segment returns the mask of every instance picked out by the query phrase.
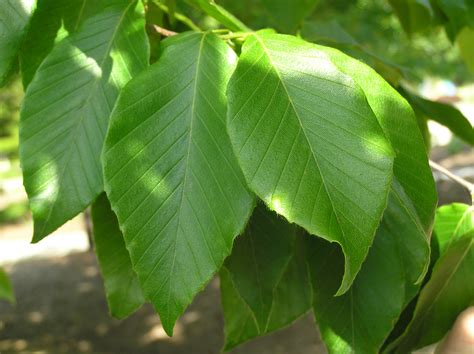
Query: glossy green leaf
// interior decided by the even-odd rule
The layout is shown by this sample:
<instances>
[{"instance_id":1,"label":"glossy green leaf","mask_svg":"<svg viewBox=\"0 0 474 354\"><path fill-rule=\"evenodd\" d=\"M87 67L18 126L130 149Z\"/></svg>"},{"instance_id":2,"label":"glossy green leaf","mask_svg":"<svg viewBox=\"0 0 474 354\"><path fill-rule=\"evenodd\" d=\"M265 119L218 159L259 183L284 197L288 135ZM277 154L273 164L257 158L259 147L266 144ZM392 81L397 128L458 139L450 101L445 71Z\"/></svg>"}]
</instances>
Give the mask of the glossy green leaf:
<instances>
[{"instance_id":1,"label":"glossy green leaf","mask_svg":"<svg viewBox=\"0 0 474 354\"><path fill-rule=\"evenodd\" d=\"M118 217L132 261L146 296L155 305L167 334L172 334L175 321L195 296L220 268L224 260L231 252L233 240L243 229L253 208L254 198L248 191L232 150L225 126L226 104L225 90L236 61L236 55L225 43L210 33L184 33L162 41L160 59L125 88L111 121L103 158L107 194Z\"/></svg>"},{"instance_id":2,"label":"glossy green leaf","mask_svg":"<svg viewBox=\"0 0 474 354\"><path fill-rule=\"evenodd\" d=\"M434 20L435 13L430 3L430 0L389 0L389 2L393 8L405 32L410 35L416 32L421 31L429 27Z\"/></svg>"},{"instance_id":3,"label":"glossy green leaf","mask_svg":"<svg viewBox=\"0 0 474 354\"><path fill-rule=\"evenodd\" d=\"M216 4L214 0L186 0L190 3L201 9L203 11L208 15L212 17L228 29L234 31L251 31L247 26L224 8L220 5Z\"/></svg>"},{"instance_id":4,"label":"glossy green leaf","mask_svg":"<svg viewBox=\"0 0 474 354\"><path fill-rule=\"evenodd\" d=\"M237 238L231 256L226 260L224 269L221 273L221 294L224 313L226 338L225 351L241 343L283 327L291 323L310 309L311 305L311 291L305 261L304 253L306 233L294 224L289 224L275 213L268 210L265 206L259 205L254 212L250 220L245 233Z\"/></svg>"},{"instance_id":5,"label":"glossy green leaf","mask_svg":"<svg viewBox=\"0 0 474 354\"><path fill-rule=\"evenodd\" d=\"M95 249L104 282L109 310L111 315L120 319L128 316L139 308L145 301L136 273L132 270L132 265L129 254L126 248L122 233L119 228L118 221L116 216L111 209L110 204L105 194L101 194L92 206L92 214L94 241Z\"/></svg>"},{"instance_id":6,"label":"glossy green leaf","mask_svg":"<svg viewBox=\"0 0 474 354\"><path fill-rule=\"evenodd\" d=\"M85 22L81 30L61 42L44 61L27 90L21 111L20 128L20 154L25 188L28 194L34 221L34 232L33 241L37 242L83 210L102 192L103 186L100 156L110 114L121 88L135 75L146 67L148 61L147 38L144 30L143 9L138 2L122 0Z\"/></svg>"},{"instance_id":7,"label":"glossy green leaf","mask_svg":"<svg viewBox=\"0 0 474 354\"><path fill-rule=\"evenodd\" d=\"M22 80L24 87L28 86L41 63L52 50L55 44L68 35L76 31L85 18L98 9L99 4L112 2L109 0L94 1L86 0L37 0L37 7L33 15L20 52L20 61Z\"/></svg>"},{"instance_id":8,"label":"glossy green leaf","mask_svg":"<svg viewBox=\"0 0 474 354\"><path fill-rule=\"evenodd\" d=\"M474 230L474 207L459 203L454 203L452 204L443 206L437 209L434 229L439 248L440 254L444 254L453 242L463 235L473 230Z\"/></svg>"},{"instance_id":9,"label":"glossy green leaf","mask_svg":"<svg viewBox=\"0 0 474 354\"><path fill-rule=\"evenodd\" d=\"M30 18L36 6L36 0L2 0L0 3L0 86L2 86L13 69L22 43L30 21Z\"/></svg>"},{"instance_id":10,"label":"glossy green leaf","mask_svg":"<svg viewBox=\"0 0 474 354\"><path fill-rule=\"evenodd\" d=\"M294 34L301 24L305 17L309 16L316 6L319 0L294 0L290 1L286 0L262 0L262 2L275 27L280 31L286 33Z\"/></svg>"},{"instance_id":11,"label":"glossy green leaf","mask_svg":"<svg viewBox=\"0 0 474 354\"><path fill-rule=\"evenodd\" d=\"M412 219L410 208L411 202L403 192L400 186L394 185L391 192L388 205L374 241L367 258L353 284L345 295L333 297L343 273L343 258L338 248L324 241L313 241L308 258L309 269L312 275L314 310L317 323L320 329L321 335L330 353L377 353L390 332L403 309L415 295L418 289L418 284L425 274L429 260L429 246L426 235L420 228L419 221Z\"/></svg>"},{"instance_id":12,"label":"glossy green leaf","mask_svg":"<svg viewBox=\"0 0 474 354\"><path fill-rule=\"evenodd\" d=\"M439 341L453 325L458 315L465 309L474 304L474 231L471 231L454 241L451 245L435 264L431 278L423 288L418 299L413 319L407 328L404 336L398 344L397 353L407 353L414 349L420 348Z\"/></svg>"},{"instance_id":13,"label":"glossy green leaf","mask_svg":"<svg viewBox=\"0 0 474 354\"><path fill-rule=\"evenodd\" d=\"M298 224L311 233L340 244L346 258L345 271L339 294L347 291L366 256L385 207L392 176L393 153L361 89L349 76L338 70L321 48L293 37L262 32L247 37L239 62L228 88L229 106L228 127L233 146L249 185L268 206L289 220Z\"/></svg>"},{"instance_id":14,"label":"glossy green leaf","mask_svg":"<svg viewBox=\"0 0 474 354\"><path fill-rule=\"evenodd\" d=\"M0 268L0 300L5 300L11 303L11 304L15 303L15 299L12 285L10 279L2 268Z\"/></svg>"},{"instance_id":15,"label":"glossy green leaf","mask_svg":"<svg viewBox=\"0 0 474 354\"><path fill-rule=\"evenodd\" d=\"M469 121L458 109L451 105L443 103L428 100L414 94L402 88L399 90L409 101L415 109L430 119L435 121L447 127L456 135L469 144L474 145L474 129Z\"/></svg>"},{"instance_id":16,"label":"glossy green leaf","mask_svg":"<svg viewBox=\"0 0 474 354\"><path fill-rule=\"evenodd\" d=\"M461 56L468 67L470 71L474 73L474 28L465 27L458 35L456 40L459 47Z\"/></svg>"}]
</instances>

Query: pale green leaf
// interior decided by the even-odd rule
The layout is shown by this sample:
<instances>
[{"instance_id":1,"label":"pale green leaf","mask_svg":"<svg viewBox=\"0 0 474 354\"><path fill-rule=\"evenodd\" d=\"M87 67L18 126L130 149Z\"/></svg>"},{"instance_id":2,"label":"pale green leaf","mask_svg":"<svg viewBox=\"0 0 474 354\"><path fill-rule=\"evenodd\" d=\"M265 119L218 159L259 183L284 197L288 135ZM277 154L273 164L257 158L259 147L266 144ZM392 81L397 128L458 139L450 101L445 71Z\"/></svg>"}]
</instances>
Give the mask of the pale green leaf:
<instances>
[{"instance_id":1,"label":"pale green leaf","mask_svg":"<svg viewBox=\"0 0 474 354\"><path fill-rule=\"evenodd\" d=\"M38 241L79 213L95 199L103 189L102 172L100 156L110 114L121 88L135 75L148 65L148 44L144 28L143 8L140 3L122 0L120 4L112 6L85 22L81 30L61 42L48 56L39 69L25 95L20 117L20 154L25 188L28 194L34 221L34 242Z\"/></svg>"},{"instance_id":2,"label":"pale green leaf","mask_svg":"<svg viewBox=\"0 0 474 354\"><path fill-rule=\"evenodd\" d=\"M452 204L443 206L437 209L435 223L434 227L435 235L438 245L440 255L444 254L451 244L461 236L473 230L474 230L474 207L458 203L454 203Z\"/></svg>"},{"instance_id":3,"label":"pale green leaf","mask_svg":"<svg viewBox=\"0 0 474 354\"><path fill-rule=\"evenodd\" d=\"M293 0L290 2L287 0L263 0L262 2L273 24L279 31L292 34L298 29L305 17L309 16L316 6L319 0Z\"/></svg>"},{"instance_id":4,"label":"pale green leaf","mask_svg":"<svg viewBox=\"0 0 474 354\"><path fill-rule=\"evenodd\" d=\"M2 268L0 268L0 300L5 300L11 303L11 304L15 303L15 299L12 285L10 279Z\"/></svg>"},{"instance_id":5,"label":"pale green leaf","mask_svg":"<svg viewBox=\"0 0 474 354\"><path fill-rule=\"evenodd\" d=\"M309 310L311 306L311 291L305 261L304 248L307 235L303 230L293 224L289 224L275 213L270 211L260 204L252 216L245 232L236 241L231 255L226 261L224 269L221 273L221 294L224 313L226 338L225 343L226 350L253 338L263 335L288 325Z\"/></svg>"},{"instance_id":6,"label":"pale green leaf","mask_svg":"<svg viewBox=\"0 0 474 354\"><path fill-rule=\"evenodd\" d=\"M30 18L36 6L36 0L1 0L0 3L0 86L2 86L13 69L15 65L20 47L22 43L30 21Z\"/></svg>"},{"instance_id":7,"label":"pale green leaf","mask_svg":"<svg viewBox=\"0 0 474 354\"><path fill-rule=\"evenodd\" d=\"M138 278L133 270L129 254L125 246L123 236L120 230L116 216L111 209L110 204L105 194L101 194L92 206L92 213L93 229L95 250L104 281L106 295L109 308L111 315L120 319L128 316L139 308L145 301L142 291L139 285Z\"/></svg>"},{"instance_id":8,"label":"pale green leaf","mask_svg":"<svg viewBox=\"0 0 474 354\"><path fill-rule=\"evenodd\" d=\"M211 33L184 33L162 41L159 60L125 88L111 121L103 158L107 193L121 226L131 258L145 294L159 312L164 329L171 335L176 320L193 298L221 267L224 260L231 252L233 240L243 229L253 208L254 198L249 192L232 150L225 126L226 108L225 89L236 62L236 55L226 44Z\"/></svg>"},{"instance_id":9,"label":"pale green leaf","mask_svg":"<svg viewBox=\"0 0 474 354\"><path fill-rule=\"evenodd\" d=\"M314 309L316 320L321 332L322 337L330 353L377 353L392 329L401 312L418 291L417 285L425 274L429 258L429 247L427 239L417 220L413 220L409 210L411 203L400 187L394 184L390 196L388 205L374 241L367 258L353 284L345 295L333 297L343 273L343 259L338 248L324 241L314 241L308 259L309 268L312 275Z\"/></svg>"},{"instance_id":10,"label":"pale green leaf","mask_svg":"<svg viewBox=\"0 0 474 354\"><path fill-rule=\"evenodd\" d=\"M402 354L407 353L414 349L423 347L439 341L453 325L458 315L465 309L474 304L474 230L456 239L446 251L438 260L435 265L430 279L423 288L419 296L412 321L406 329L405 333L398 345L396 352Z\"/></svg>"},{"instance_id":11,"label":"pale green leaf","mask_svg":"<svg viewBox=\"0 0 474 354\"><path fill-rule=\"evenodd\" d=\"M346 258L345 271L339 294L348 290L368 252L385 207L392 176L393 153L361 89L349 76L338 70L321 48L293 37L262 32L247 37L239 62L228 88L229 106L228 127L233 146L249 185L268 206L289 220L298 224L311 233L340 244Z\"/></svg>"}]
</instances>

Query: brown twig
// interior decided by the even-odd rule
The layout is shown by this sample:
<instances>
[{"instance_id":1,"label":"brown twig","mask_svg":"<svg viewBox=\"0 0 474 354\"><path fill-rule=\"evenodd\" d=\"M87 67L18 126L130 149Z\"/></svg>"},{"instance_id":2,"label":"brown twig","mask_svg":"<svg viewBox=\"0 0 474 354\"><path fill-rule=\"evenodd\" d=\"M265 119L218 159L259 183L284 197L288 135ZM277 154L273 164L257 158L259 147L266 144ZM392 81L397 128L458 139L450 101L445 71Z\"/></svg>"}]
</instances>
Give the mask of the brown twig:
<instances>
[{"instance_id":1,"label":"brown twig","mask_svg":"<svg viewBox=\"0 0 474 354\"><path fill-rule=\"evenodd\" d=\"M467 189L472 194L470 195L474 195L474 184L471 183L463 178L460 177L454 174L450 171L442 166L431 160L429 160L430 167L434 170L435 170L443 174L457 183L461 185Z\"/></svg>"},{"instance_id":2,"label":"brown twig","mask_svg":"<svg viewBox=\"0 0 474 354\"><path fill-rule=\"evenodd\" d=\"M172 36L179 34L178 33L161 27L155 24L152 24L149 26L159 34L165 37L169 37Z\"/></svg>"}]
</instances>

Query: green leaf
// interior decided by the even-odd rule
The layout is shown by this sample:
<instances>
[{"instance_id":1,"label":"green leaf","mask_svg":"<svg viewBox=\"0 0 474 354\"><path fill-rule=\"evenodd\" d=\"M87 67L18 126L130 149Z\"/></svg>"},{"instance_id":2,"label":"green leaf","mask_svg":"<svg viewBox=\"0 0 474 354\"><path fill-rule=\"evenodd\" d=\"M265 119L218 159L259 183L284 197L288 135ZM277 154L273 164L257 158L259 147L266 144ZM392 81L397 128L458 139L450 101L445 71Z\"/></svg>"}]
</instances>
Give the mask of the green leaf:
<instances>
[{"instance_id":1,"label":"green leaf","mask_svg":"<svg viewBox=\"0 0 474 354\"><path fill-rule=\"evenodd\" d=\"M127 317L138 309L145 301L142 291L139 285L138 278L133 270L129 254L125 246L123 236L120 230L116 216L111 209L110 204L105 194L101 194L92 206L92 213L93 229L95 249L104 281L108 304L111 315L120 319Z\"/></svg>"},{"instance_id":2,"label":"green leaf","mask_svg":"<svg viewBox=\"0 0 474 354\"><path fill-rule=\"evenodd\" d=\"M260 204L255 210L250 220L245 233L237 238L231 255L226 261L225 266L221 272L221 294L224 313L226 338L225 351L248 340L268 333L288 325L309 310L311 306L311 291L305 261L304 248L306 235L303 230L293 224L288 223Z\"/></svg>"},{"instance_id":3,"label":"green leaf","mask_svg":"<svg viewBox=\"0 0 474 354\"><path fill-rule=\"evenodd\" d=\"M439 7L446 15L450 22L449 26L452 30L453 34L456 34L461 31L464 26L474 27L474 2L471 0L436 0Z\"/></svg>"},{"instance_id":4,"label":"green leaf","mask_svg":"<svg viewBox=\"0 0 474 354\"><path fill-rule=\"evenodd\" d=\"M274 25L279 31L292 34L295 33L298 28L301 24L305 17L309 16L316 6L319 0L294 0L290 2L287 0L261 0Z\"/></svg>"},{"instance_id":5,"label":"green leaf","mask_svg":"<svg viewBox=\"0 0 474 354\"><path fill-rule=\"evenodd\" d=\"M400 92L406 97L415 109L430 119L435 121L447 127L456 135L469 144L474 145L474 129L469 121L458 109L451 105L428 100L414 94L400 87Z\"/></svg>"},{"instance_id":6,"label":"green leaf","mask_svg":"<svg viewBox=\"0 0 474 354\"><path fill-rule=\"evenodd\" d=\"M343 296L333 297L343 273L343 259L338 247L323 241L313 241L308 258L309 268L312 275L314 309L316 321L319 326L322 337L330 353L377 353L392 329L401 312L417 292L419 282L423 279L429 260L429 247L428 240L418 221L413 219L409 208L411 203L400 186L394 184L390 196L388 205L373 244L366 259L351 288Z\"/></svg>"},{"instance_id":7,"label":"green leaf","mask_svg":"<svg viewBox=\"0 0 474 354\"><path fill-rule=\"evenodd\" d=\"M430 279L421 291L412 321L406 330L404 336L398 345L397 353L407 353L414 349L420 348L439 341L452 326L460 313L468 307L474 304L474 231L471 231L453 242L449 248L439 259L435 265Z\"/></svg>"},{"instance_id":8,"label":"green leaf","mask_svg":"<svg viewBox=\"0 0 474 354\"><path fill-rule=\"evenodd\" d=\"M357 40L346 31L336 20L324 21L318 21L313 20L309 21L304 21L301 30L301 36L307 40L312 42L319 43L330 43L338 45L358 46L360 45Z\"/></svg>"},{"instance_id":9,"label":"green leaf","mask_svg":"<svg viewBox=\"0 0 474 354\"><path fill-rule=\"evenodd\" d=\"M431 232L437 201L437 196L435 184L431 170L428 163L428 159L422 136L418 126L415 114L406 100L378 74L368 66L334 49L328 48L322 48L337 66L354 80L363 90L370 106L396 154L393 167L394 179L403 188L404 192L409 198L414 210L409 212L414 220L419 219L422 228L428 236Z\"/></svg>"},{"instance_id":10,"label":"green leaf","mask_svg":"<svg viewBox=\"0 0 474 354\"><path fill-rule=\"evenodd\" d=\"M86 0L38 0L37 7L31 19L29 27L24 40L20 54L20 62L22 81L25 88L29 85L39 66L57 43L71 33L75 32L84 19L92 12L91 8L98 7L98 2Z\"/></svg>"},{"instance_id":11,"label":"green leaf","mask_svg":"<svg viewBox=\"0 0 474 354\"><path fill-rule=\"evenodd\" d=\"M404 68L370 51L353 37L335 20L325 21L308 20L304 22L300 32L302 37L307 40L315 43L332 47L338 48L350 55L362 61L367 63L383 76L387 80L393 84L398 86L399 79L405 75Z\"/></svg>"},{"instance_id":12,"label":"green leaf","mask_svg":"<svg viewBox=\"0 0 474 354\"><path fill-rule=\"evenodd\" d=\"M110 113L121 87L148 64L148 44L144 29L143 6L134 2L122 0L119 5L112 6L103 12L87 20L81 30L63 41L53 50L40 67L25 95L20 117L20 156L23 172L25 188L28 194L34 221L34 231L33 242L37 242L83 210L102 192L103 186L100 156Z\"/></svg>"},{"instance_id":13,"label":"green leaf","mask_svg":"<svg viewBox=\"0 0 474 354\"><path fill-rule=\"evenodd\" d=\"M430 170L422 136L418 128L416 118L409 104L386 82L368 66L333 49L325 48L323 50L339 68L354 79L364 92L368 102L396 153L394 164L394 176L388 206L385 212L375 240L367 259L349 292L342 297L331 298L337 280L326 279L328 273L320 269L323 260L313 260L315 302L314 307L317 320L322 329L322 335L332 352L347 352L374 353L379 350L401 312L415 295L429 265L429 236L431 231L436 203L436 193L434 181ZM354 318L348 325L343 319ZM331 310L324 310L328 300ZM331 260L331 264L342 261Z\"/></svg>"},{"instance_id":14,"label":"green leaf","mask_svg":"<svg viewBox=\"0 0 474 354\"><path fill-rule=\"evenodd\" d=\"M13 304L15 303L15 299L12 285L10 280L5 272L1 267L0 269L0 300L5 300Z\"/></svg>"},{"instance_id":15,"label":"green leaf","mask_svg":"<svg viewBox=\"0 0 474 354\"><path fill-rule=\"evenodd\" d=\"M228 128L234 149L249 185L268 206L289 220L298 224L311 233L340 244L346 258L345 272L338 295L347 291L366 256L385 207L392 176L393 153L362 91L351 78L336 68L320 47L289 36L262 32L249 36L243 47L239 62L228 88L229 105Z\"/></svg>"},{"instance_id":16,"label":"green leaf","mask_svg":"<svg viewBox=\"0 0 474 354\"><path fill-rule=\"evenodd\" d=\"M18 53L28 27L30 20L30 18L36 6L36 0L2 0L0 3L0 85L2 87L14 67L16 62Z\"/></svg>"},{"instance_id":17,"label":"green leaf","mask_svg":"<svg viewBox=\"0 0 474 354\"><path fill-rule=\"evenodd\" d=\"M389 2L393 8L405 32L409 35L423 30L429 27L434 21L435 14L429 0L389 0Z\"/></svg>"},{"instance_id":18,"label":"green leaf","mask_svg":"<svg viewBox=\"0 0 474 354\"><path fill-rule=\"evenodd\" d=\"M440 254L444 254L453 242L463 235L473 230L474 230L474 207L465 204L457 203L443 206L437 209L434 229L439 248Z\"/></svg>"},{"instance_id":19,"label":"green leaf","mask_svg":"<svg viewBox=\"0 0 474 354\"><path fill-rule=\"evenodd\" d=\"M461 56L468 67L470 71L474 73L474 28L465 27L458 35L456 40L459 47Z\"/></svg>"},{"instance_id":20,"label":"green leaf","mask_svg":"<svg viewBox=\"0 0 474 354\"><path fill-rule=\"evenodd\" d=\"M212 17L220 23L227 28L232 31L245 31L243 32L252 31L247 26L224 8L213 1L215 0L188 0L188 2L194 5L199 8L208 15Z\"/></svg>"},{"instance_id":21,"label":"green leaf","mask_svg":"<svg viewBox=\"0 0 474 354\"><path fill-rule=\"evenodd\" d=\"M163 40L159 60L124 89L111 121L103 158L107 194L116 213L134 266L146 296L154 305L168 334L172 334L174 323L194 297L220 268L224 260L231 252L233 240L243 229L253 209L254 198L247 190L244 179L232 151L225 124L226 110L225 92L229 78L235 66L236 55L226 44L211 33L193 33L189 32Z\"/></svg>"}]
</instances>

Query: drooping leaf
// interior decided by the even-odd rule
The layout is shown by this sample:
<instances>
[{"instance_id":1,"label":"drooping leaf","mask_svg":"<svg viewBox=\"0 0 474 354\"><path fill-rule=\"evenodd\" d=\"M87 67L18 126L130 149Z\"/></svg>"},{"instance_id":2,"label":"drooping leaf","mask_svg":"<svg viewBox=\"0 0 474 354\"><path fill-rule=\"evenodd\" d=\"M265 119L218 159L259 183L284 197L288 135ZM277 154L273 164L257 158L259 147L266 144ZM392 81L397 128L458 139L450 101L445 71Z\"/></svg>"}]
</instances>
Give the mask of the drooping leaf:
<instances>
[{"instance_id":1,"label":"drooping leaf","mask_svg":"<svg viewBox=\"0 0 474 354\"><path fill-rule=\"evenodd\" d=\"M409 35L427 28L434 22L435 13L431 5L430 0L389 0L389 1L395 12L405 32Z\"/></svg>"},{"instance_id":2,"label":"drooping leaf","mask_svg":"<svg viewBox=\"0 0 474 354\"><path fill-rule=\"evenodd\" d=\"M0 86L2 86L13 69L17 59L18 53L28 27L30 20L30 18L36 6L36 0L2 0L0 3Z\"/></svg>"},{"instance_id":3,"label":"drooping leaf","mask_svg":"<svg viewBox=\"0 0 474 354\"><path fill-rule=\"evenodd\" d=\"M444 254L446 250L450 247L450 245L463 235L473 230L474 230L474 207L459 203L455 203L443 206L437 209L434 229L440 254Z\"/></svg>"},{"instance_id":4,"label":"drooping leaf","mask_svg":"<svg viewBox=\"0 0 474 354\"><path fill-rule=\"evenodd\" d=\"M11 304L15 303L15 299L12 285L10 279L2 268L0 268L0 300L5 300L11 303Z\"/></svg>"},{"instance_id":5,"label":"drooping leaf","mask_svg":"<svg viewBox=\"0 0 474 354\"><path fill-rule=\"evenodd\" d=\"M458 315L465 309L474 304L474 230L456 239L436 263L430 279L421 291L416 307L414 316L404 335L398 345L396 353L407 353L412 350L426 346L439 341L453 325Z\"/></svg>"},{"instance_id":6,"label":"drooping leaf","mask_svg":"<svg viewBox=\"0 0 474 354\"><path fill-rule=\"evenodd\" d=\"M61 42L48 56L39 69L25 95L20 118L20 156L23 172L25 188L28 194L34 221L34 242L38 241L79 213L97 197L103 189L102 172L100 156L110 113L121 87L148 64L148 48L144 26L142 5L133 1L122 0L85 22L81 30Z\"/></svg>"},{"instance_id":7,"label":"drooping leaf","mask_svg":"<svg viewBox=\"0 0 474 354\"><path fill-rule=\"evenodd\" d=\"M447 127L456 135L469 144L474 145L474 128L466 117L456 108L448 104L428 100L414 94L402 88L399 91L407 98L414 108L430 119L435 121Z\"/></svg>"},{"instance_id":8,"label":"drooping leaf","mask_svg":"<svg viewBox=\"0 0 474 354\"><path fill-rule=\"evenodd\" d=\"M313 285L315 296L314 308L318 323L323 328L322 335L331 351L335 353L353 351L363 353L377 352L392 329L397 318L416 293L420 283L426 273L429 263L429 241L436 204L436 192L422 137L418 129L415 116L408 103L386 82L368 66L333 49L322 48L339 68L354 79L364 91L368 102L395 151L394 174L389 202L368 257L354 283L352 296L357 295L351 298L350 291L341 298L329 299L335 280L324 281L329 275L319 268L320 260L314 260L315 283ZM349 324L333 314L346 313L342 317L348 320L352 315L353 310L356 317ZM385 299L382 295L378 301L374 294L390 291L390 299ZM331 310L324 310L326 301L331 303ZM370 327L376 322L377 328ZM417 171L415 175L408 171ZM377 269L379 261L382 266Z\"/></svg>"},{"instance_id":9,"label":"drooping leaf","mask_svg":"<svg viewBox=\"0 0 474 354\"><path fill-rule=\"evenodd\" d=\"M239 62L228 88L229 106L228 127L233 146L248 183L256 194L271 208L289 220L298 224L311 233L340 244L346 258L345 271L339 294L347 291L366 256L385 207L392 176L393 152L368 104L362 91L351 78L337 69L319 47L293 37L262 32L247 37Z\"/></svg>"},{"instance_id":10,"label":"drooping leaf","mask_svg":"<svg viewBox=\"0 0 474 354\"><path fill-rule=\"evenodd\" d=\"M210 33L185 33L163 40L159 60L125 88L111 121L103 158L107 193L121 226L132 261L146 296L155 305L167 334L172 334L175 321L194 297L220 268L225 258L230 254L234 238L243 230L253 208L254 198L247 190L244 179L232 151L225 124L226 108L225 90L236 61L235 53L222 41Z\"/></svg>"},{"instance_id":11,"label":"drooping leaf","mask_svg":"<svg viewBox=\"0 0 474 354\"><path fill-rule=\"evenodd\" d=\"M25 88L28 86L41 63L52 50L54 45L71 33L76 32L83 20L87 17L103 4L112 2L109 0L94 1L88 0L37 0L37 7L33 15L20 52L20 64L23 84Z\"/></svg>"},{"instance_id":12,"label":"drooping leaf","mask_svg":"<svg viewBox=\"0 0 474 354\"><path fill-rule=\"evenodd\" d=\"M242 22L220 5L216 4L214 0L188 0L188 2L196 6L230 30L235 31L250 31L250 29Z\"/></svg>"},{"instance_id":13,"label":"drooping leaf","mask_svg":"<svg viewBox=\"0 0 474 354\"><path fill-rule=\"evenodd\" d=\"M411 203L401 188L395 184L392 189L387 208L373 244L366 259L351 288L343 296L333 297L343 273L343 258L338 248L324 241L314 241L308 259L309 269L312 275L314 309L316 320L321 332L322 337L330 353L377 353L390 332L403 309L417 292L418 284L425 273L429 259L429 247L427 239L417 220L413 220L409 208Z\"/></svg>"},{"instance_id":14,"label":"drooping leaf","mask_svg":"<svg viewBox=\"0 0 474 354\"><path fill-rule=\"evenodd\" d=\"M93 229L95 250L104 281L105 288L109 310L111 315L120 319L128 316L139 308L145 301L142 291L140 287L136 274L133 270L129 254L125 246L123 236L120 230L116 216L111 209L110 204L105 194L101 194L92 206L92 213Z\"/></svg>"},{"instance_id":15,"label":"drooping leaf","mask_svg":"<svg viewBox=\"0 0 474 354\"><path fill-rule=\"evenodd\" d=\"M422 136L417 124L415 114L406 100L378 74L368 66L334 49L325 47L323 50L328 54L339 68L354 79L364 92L370 106L396 154L393 170L395 179L401 186L413 205L414 209L411 213L414 220L418 218L425 233L429 236L432 228L437 201L436 187L431 170L428 163L428 159Z\"/></svg>"},{"instance_id":16,"label":"drooping leaf","mask_svg":"<svg viewBox=\"0 0 474 354\"><path fill-rule=\"evenodd\" d=\"M289 224L275 213L268 210L260 204L254 212L250 220L245 233L236 240L231 256L227 259L221 273L221 294L224 313L226 338L225 343L225 351L255 337L266 334L289 324L309 310L311 306L311 291L305 261L304 248L306 235L303 230L293 224Z\"/></svg>"},{"instance_id":17,"label":"drooping leaf","mask_svg":"<svg viewBox=\"0 0 474 354\"><path fill-rule=\"evenodd\" d=\"M286 0L263 0L262 2L274 25L279 31L286 33L293 34L301 24L305 17L309 16L316 6L319 0L294 0L290 1Z\"/></svg>"},{"instance_id":18,"label":"drooping leaf","mask_svg":"<svg viewBox=\"0 0 474 354\"><path fill-rule=\"evenodd\" d=\"M466 27L461 30L456 39L457 43L459 47L461 56L466 64L470 71L474 73L474 28Z\"/></svg>"}]
</instances>

